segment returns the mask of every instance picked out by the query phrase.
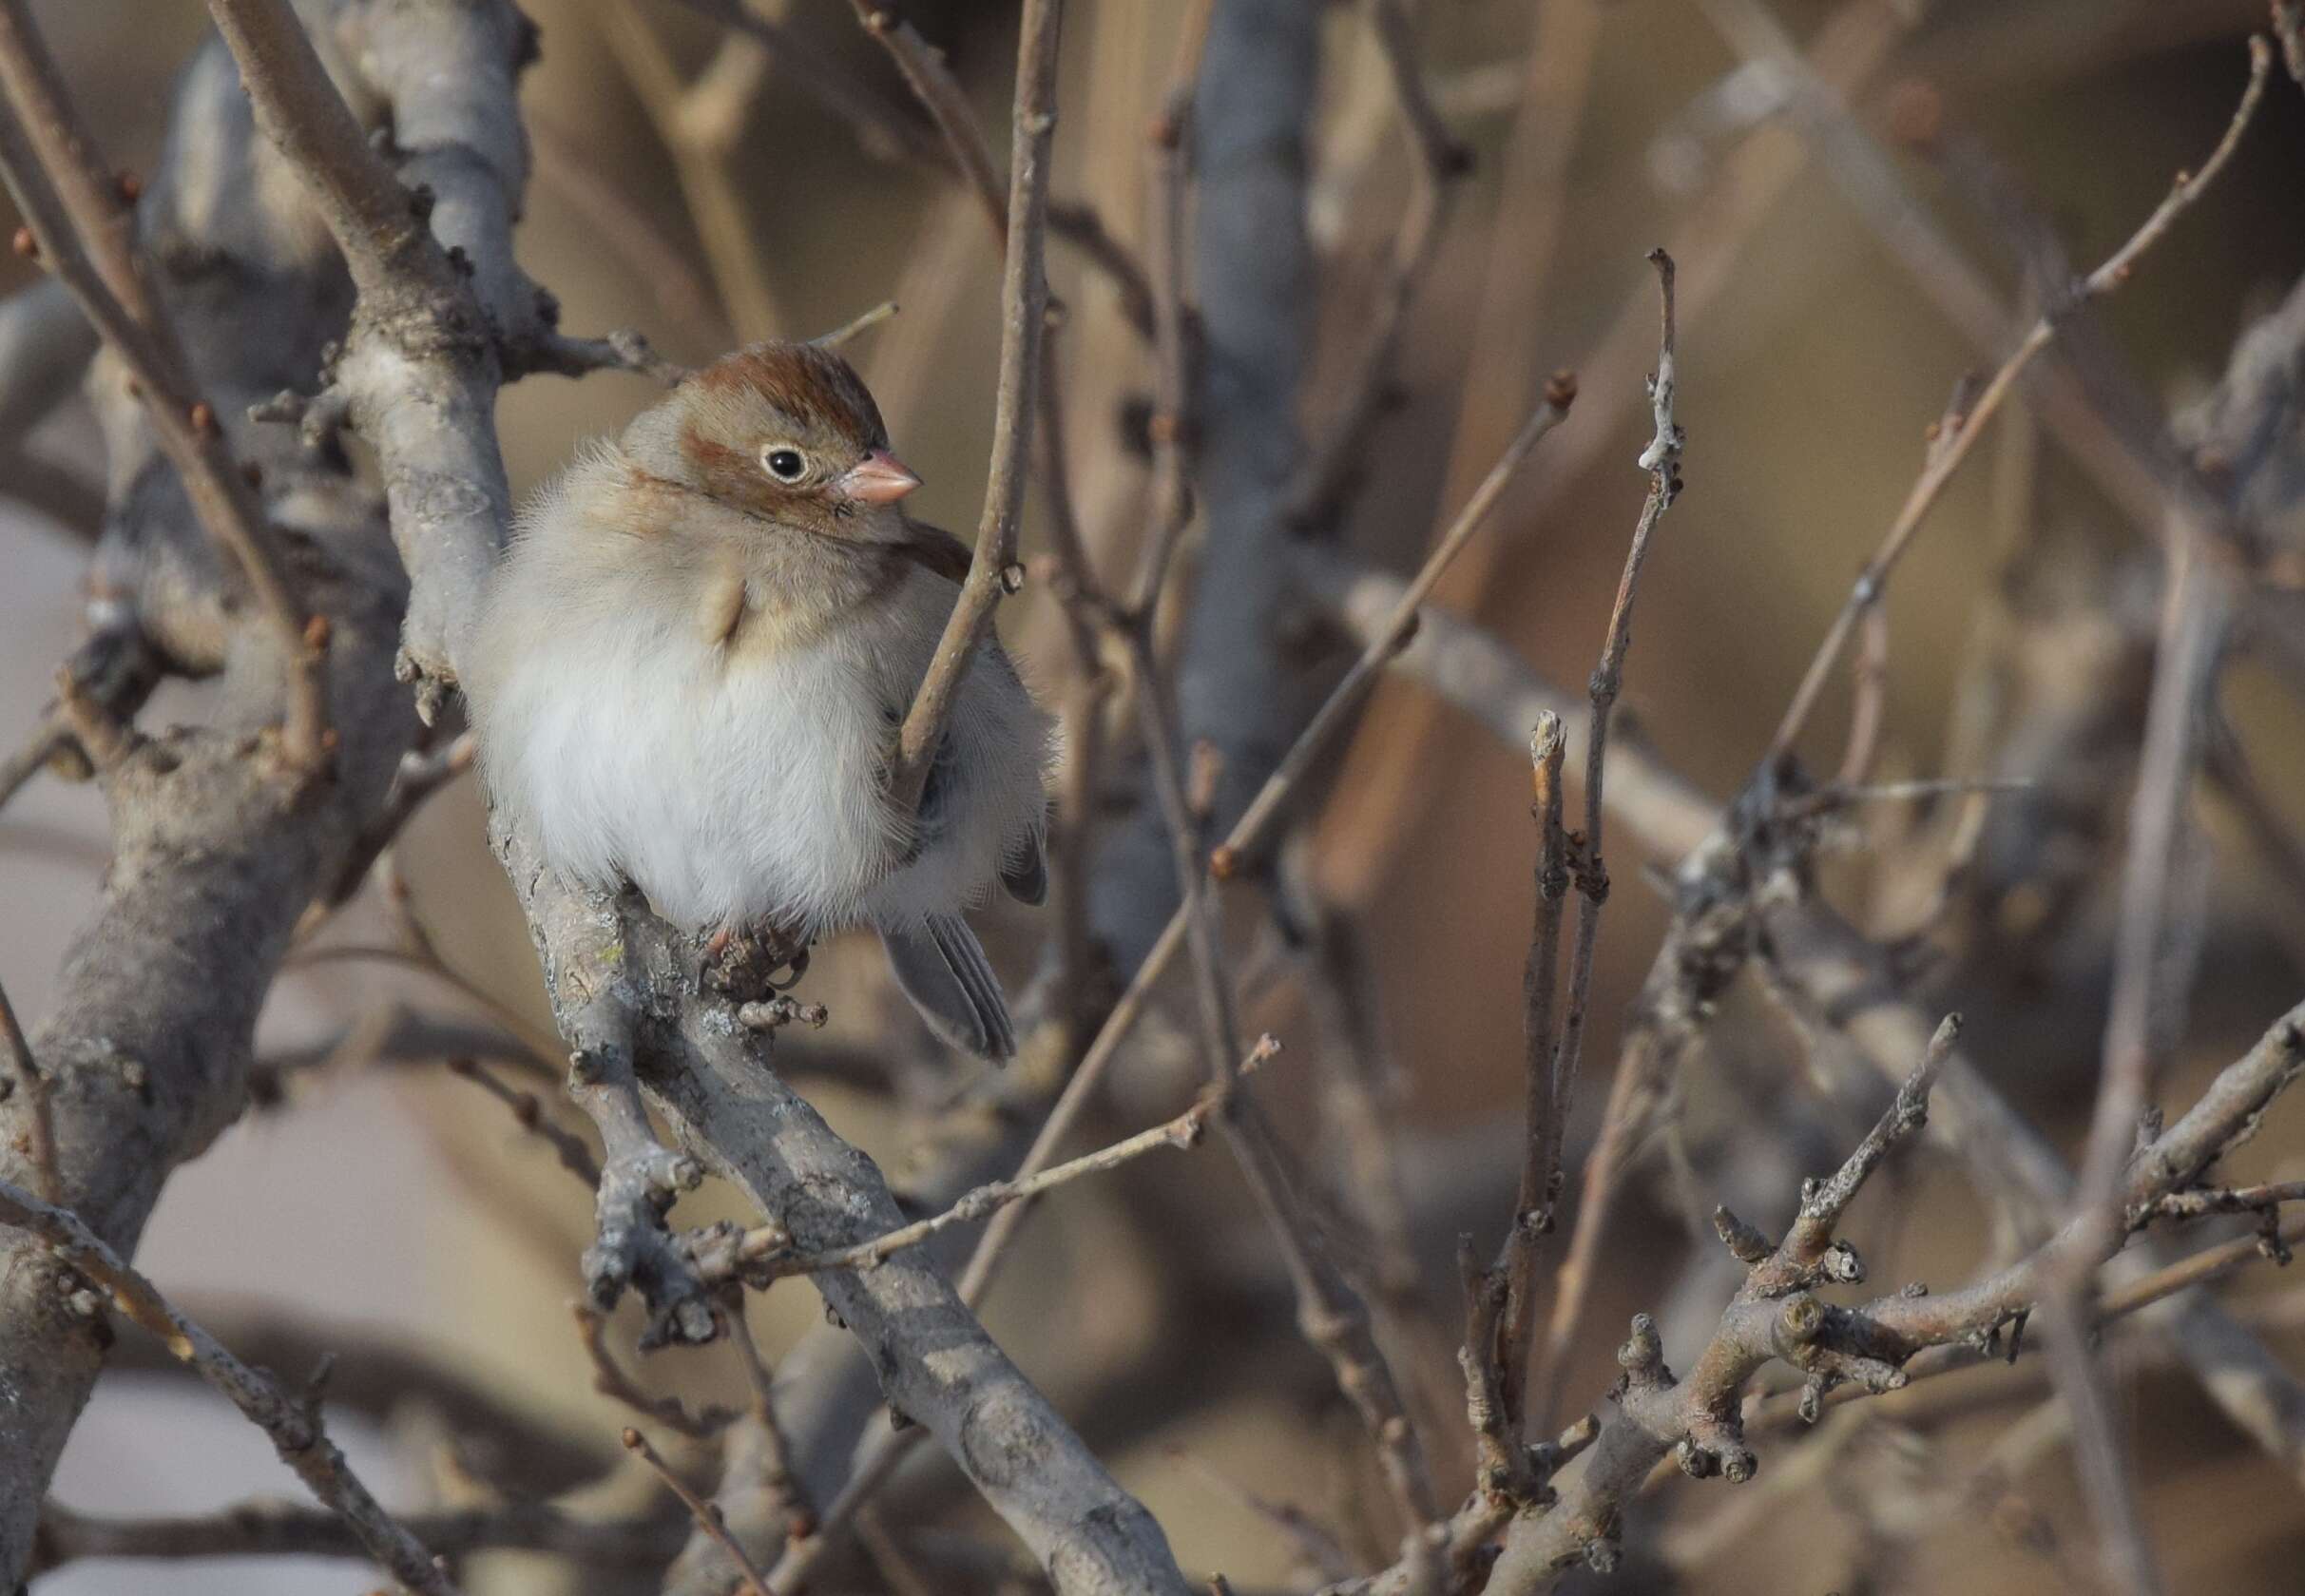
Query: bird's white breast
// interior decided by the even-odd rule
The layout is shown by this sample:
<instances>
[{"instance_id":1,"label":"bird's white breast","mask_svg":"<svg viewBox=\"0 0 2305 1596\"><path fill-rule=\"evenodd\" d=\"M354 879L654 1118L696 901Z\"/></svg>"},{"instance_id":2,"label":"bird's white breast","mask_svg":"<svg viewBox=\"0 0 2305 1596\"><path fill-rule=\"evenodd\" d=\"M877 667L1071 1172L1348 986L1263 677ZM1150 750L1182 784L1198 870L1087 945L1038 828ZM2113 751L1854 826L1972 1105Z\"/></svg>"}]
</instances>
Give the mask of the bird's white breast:
<instances>
[{"instance_id":1,"label":"bird's white breast","mask_svg":"<svg viewBox=\"0 0 2305 1596\"><path fill-rule=\"evenodd\" d=\"M598 886L629 876L666 918L693 928L757 919L810 929L855 920L861 895L887 872L901 844L878 794L886 745L870 663L828 641L763 656L728 655L680 626L594 625L571 629L516 667L487 734L501 743L491 784L533 818L546 857Z\"/></svg>"}]
</instances>

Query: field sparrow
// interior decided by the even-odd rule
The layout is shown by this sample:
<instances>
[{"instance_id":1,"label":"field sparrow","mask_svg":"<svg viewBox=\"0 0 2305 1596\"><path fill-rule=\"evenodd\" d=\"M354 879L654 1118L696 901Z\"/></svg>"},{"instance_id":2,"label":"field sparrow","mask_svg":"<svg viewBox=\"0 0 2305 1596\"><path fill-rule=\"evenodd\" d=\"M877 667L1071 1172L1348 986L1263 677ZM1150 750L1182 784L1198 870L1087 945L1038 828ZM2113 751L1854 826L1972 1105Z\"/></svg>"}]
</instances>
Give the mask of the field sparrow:
<instances>
[{"instance_id":1,"label":"field sparrow","mask_svg":"<svg viewBox=\"0 0 2305 1596\"><path fill-rule=\"evenodd\" d=\"M964 680L915 818L898 812L885 789L896 732L925 674L970 557L958 539L908 518L900 505L919 480L892 455L875 402L842 357L808 343L749 346L691 375L614 441L590 444L521 510L511 547L491 583L466 687L490 798L531 830L547 863L597 889L630 880L671 923L716 939L764 930L805 940L858 924L877 929L900 985L939 1036L981 1058L1012 1055L1015 1036L999 985L961 913L999 881L1021 901L1041 903L1049 725L996 641L981 645Z\"/></svg>"}]
</instances>

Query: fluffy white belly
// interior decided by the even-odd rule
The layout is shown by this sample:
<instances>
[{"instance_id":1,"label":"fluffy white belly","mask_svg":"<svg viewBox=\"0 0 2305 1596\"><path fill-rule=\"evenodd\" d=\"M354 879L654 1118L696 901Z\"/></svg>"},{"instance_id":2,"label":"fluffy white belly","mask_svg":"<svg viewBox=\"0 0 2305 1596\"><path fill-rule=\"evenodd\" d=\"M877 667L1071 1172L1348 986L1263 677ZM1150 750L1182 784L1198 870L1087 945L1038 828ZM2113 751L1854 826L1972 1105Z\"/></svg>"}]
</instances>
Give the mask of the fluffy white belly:
<instances>
[{"instance_id":1,"label":"fluffy white belly","mask_svg":"<svg viewBox=\"0 0 2305 1596\"><path fill-rule=\"evenodd\" d=\"M577 639L574 627L553 645L520 662L491 720L502 747L491 779L536 824L547 857L599 887L630 878L663 916L691 930L756 920L816 933L853 923L864 913L863 896L889 873L902 846L879 788L889 732L875 709L881 699L872 657L821 643L733 661L690 636Z\"/></svg>"}]
</instances>

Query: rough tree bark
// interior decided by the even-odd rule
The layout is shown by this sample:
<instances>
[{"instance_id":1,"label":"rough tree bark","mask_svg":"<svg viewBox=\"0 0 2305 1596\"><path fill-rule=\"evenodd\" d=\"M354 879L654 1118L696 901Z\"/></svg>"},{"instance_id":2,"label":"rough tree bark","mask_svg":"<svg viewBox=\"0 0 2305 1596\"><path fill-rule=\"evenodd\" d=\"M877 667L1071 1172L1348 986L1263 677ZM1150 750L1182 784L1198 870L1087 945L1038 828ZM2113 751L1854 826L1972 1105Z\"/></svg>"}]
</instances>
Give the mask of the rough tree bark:
<instances>
[{"instance_id":1,"label":"rough tree bark","mask_svg":"<svg viewBox=\"0 0 2305 1596\"><path fill-rule=\"evenodd\" d=\"M100 356L87 387L105 429L112 484L92 608L101 632L135 632L170 648L180 668L224 678L215 721L139 742L99 775L111 815L114 856L100 909L67 947L54 1010L31 1040L49 1081L64 1200L119 1251L132 1249L168 1174L231 1122L243 1106L254 1021L298 917L350 853L417 724L391 670L405 590L377 504L334 451L304 451L291 431L245 422L247 406L316 369L325 341L341 334L351 298L332 247L293 197L293 182L256 134L227 56L211 46L190 67L176 97L168 148L143 202L140 230L200 379L239 453L261 466L269 511L297 544L303 596L332 622L331 706L339 733L333 781L295 801L268 771L255 734L279 718L279 663L252 611L231 615L209 547L115 361ZM64 1290L45 1247L0 1230L0 1588L22 1577L46 1481L99 1370L108 1335L100 1311ZM24 1104L0 1104L0 1173L22 1184L32 1175L17 1139Z\"/></svg>"}]
</instances>

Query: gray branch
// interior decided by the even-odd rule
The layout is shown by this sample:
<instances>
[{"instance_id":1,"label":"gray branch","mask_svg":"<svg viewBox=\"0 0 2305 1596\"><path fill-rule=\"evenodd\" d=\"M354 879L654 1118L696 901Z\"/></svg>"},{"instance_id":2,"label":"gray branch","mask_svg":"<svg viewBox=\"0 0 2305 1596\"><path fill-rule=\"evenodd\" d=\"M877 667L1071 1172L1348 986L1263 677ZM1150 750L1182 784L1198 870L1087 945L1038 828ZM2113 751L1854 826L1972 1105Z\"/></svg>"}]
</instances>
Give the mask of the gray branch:
<instances>
[{"instance_id":1,"label":"gray branch","mask_svg":"<svg viewBox=\"0 0 2305 1596\"><path fill-rule=\"evenodd\" d=\"M301 589L331 621L330 696L339 737L333 781L291 805L251 755L257 730L279 717L279 672L272 640L254 619L232 619L215 556L118 372L90 385L111 457L112 497L96 577L119 631L174 643L224 680L214 721L148 740L125 737L100 777L112 816L114 856L102 902L67 947L53 1010L31 1039L50 1085L64 1202L116 1253L131 1251L168 1174L228 1125L245 1102L253 1023L298 916L336 870L381 802L415 724L391 672L404 591L376 503L340 466L301 450L291 433L241 424L240 414L290 373L315 371L349 303L342 274L254 127L222 51L207 48L192 64L176 97L168 146L143 202L139 232L195 371L239 456L260 466L271 517L301 540ZM0 1588L22 1578L46 1482L97 1374L109 1335L100 1321L73 1312L67 1269L29 1235L0 1230ZM30 1174L16 1147L20 1104L0 1105L0 1178L26 1184Z\"/></svg>"},{"instance_id":2,"label":"gray branch","mask_svg":"<svg viewBox=\"0 0 2305 1596\"><path fill-rule=\"evenodd\" d=\"M625 894L612 903L571 891L539 861L528 840L500 827L495 839L529 916L560 1021L583 1054L633 1071L685 1147L810 1253L854 1245L903 1225L906 1219L873 1161L833 1133L812 1106L784 1083L724 1002L697 993L694 949ZM987 1335L941 1270L919 1251L903 1251L873 1268L813 1277L826 1303L866 1351L891 1409L924 1426L1032 1551L1062 1593L1183 1592L1186 1587L1150 1514L1122 1489ZM606 1012L630 1028L619 1036L597 1029Z\"/></svg>"}]
</instances>

